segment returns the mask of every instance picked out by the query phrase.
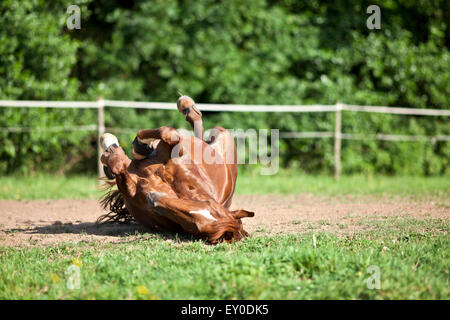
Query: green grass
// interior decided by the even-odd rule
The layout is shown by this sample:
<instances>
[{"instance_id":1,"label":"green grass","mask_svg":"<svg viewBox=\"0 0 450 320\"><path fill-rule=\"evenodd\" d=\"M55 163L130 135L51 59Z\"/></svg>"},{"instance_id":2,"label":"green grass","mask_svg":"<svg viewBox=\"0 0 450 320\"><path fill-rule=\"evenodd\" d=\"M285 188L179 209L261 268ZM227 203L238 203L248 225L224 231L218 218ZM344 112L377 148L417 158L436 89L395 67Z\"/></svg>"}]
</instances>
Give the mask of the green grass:
<instances>
[{"instance_id":1,"label":"green grass","mask_svg":"<svg viewBox=\"0 0 450 320\"><path fill-rule=\"evenodd\" d=\"M329 176L319 176L307 175L292 171L281 171L277 175L269 176L263 176L244 171L238 175L236 194L286 194L309 193L317 195L373 195L424 196L435 196L448 199L450 195L450 177L418 177L400 176L396 177L380 176L364 176L360 175L350 176L344 176L338 181ZM60 176L40 175L36 177L28 177L8 176L0 177L0 199L32 200L37 199L97 199L101 196L101 192L98 188L98 182L95 177L81 176Z\"/></svg>"},{"instance_id":2,"label":"green grass","mask_svg":"<svg viewBox=\"0 0 450 320\"><path fill-rule=\"evenodd\" d=\"M244 194L266 194L270 193L283 194L309 193L317 195L387 195L410 196L417 196L422 195L427 196L450 197L450 177L392 176L385 176L381 175L373 176L356 175L346 176L342 176L339 180L335 180L334 177L321 175L308 175L293 171L280 171L279 174L271 176L264 176L248 173L238 176L237 189L237 193Z\"/></svg>"},{"instance_id":3,"label":"green grass","mask_svg":"<svg viewBox=\"0 0 450 320\"><path fill-rule=\"evenodd\" d=\"M0 177L0 199L19 200L33 200L68 199L98 199L102 192L98 189L99 183L95 177L83 176L71 176L39 175L34 177L6 176Z\"/></svg>"},{"instance_id":4,"label":"green grass","mask_svg":"<svg viewBox=\"0 0 450 320\"><path fill-rule=\"evenodd\" d=\"M140 234L127 238L120 244L62 244L54 247L0 248L0 299L215 299L450 299L448 243L448 220L430 219L423 220L409 219L381 222L381 228L368 232L345 237L338 237L325 233L316 234L316 247L313 246L312 233L271 237L255 237L233 244L222 244L210 246L201 241L161 234ZM80 262L80 288L71 290L66 286L70 275L65 273L72 264ZM380 289L370 289L367 285L369 277L373 275L370 266L378 266L380 273ZM377 228L378 222L368 222Z\"/></svg>"}]
</instances>

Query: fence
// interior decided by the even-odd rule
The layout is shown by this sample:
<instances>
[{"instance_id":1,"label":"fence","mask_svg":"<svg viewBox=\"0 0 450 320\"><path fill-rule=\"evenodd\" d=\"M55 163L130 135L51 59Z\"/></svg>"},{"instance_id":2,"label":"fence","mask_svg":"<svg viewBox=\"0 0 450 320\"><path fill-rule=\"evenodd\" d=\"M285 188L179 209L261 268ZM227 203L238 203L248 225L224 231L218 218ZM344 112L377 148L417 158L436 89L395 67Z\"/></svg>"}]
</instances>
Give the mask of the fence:
<instances>
[{"instance_id":1,"label":"fence","mask_svg":"<svg viewBox=\"0 0 450 320\"><path fill-rule=\"evenodd\" d=\"M436 116L450 116L450 110L404 108L394 107L349 105L341 103L334 105L238 105L216 104L199 104L200 111L241 112L292 112L296 113L313 112L335 112L335 132L280 132L280 138L290 139L313 138L334 138L334 155L335 177L339 178L341 171L341 140L359 140L372 139L390 141L450 141L450 135L425 136L411 135L367 134L350 134L341 132L342 111L366 112L405 115ZM85 126L69 127L28 128L18 127L2 127L0 131L13 132L27 132L35 130L56 131L97 130L99 138L105 131L104 111L106 107L170 110L176 110L176 103L150 102L142 102L107 100L101 98L96 101L32 101L0 100L0 107L34 107L57 108L93 108L98 110L98 126L89 125ZM102 164L98 160L98 175L103 175ZM98 143L98 149L99 159L102 151ZM113 131L119 128L109 128Z\"/></svg>"}]
</instances>

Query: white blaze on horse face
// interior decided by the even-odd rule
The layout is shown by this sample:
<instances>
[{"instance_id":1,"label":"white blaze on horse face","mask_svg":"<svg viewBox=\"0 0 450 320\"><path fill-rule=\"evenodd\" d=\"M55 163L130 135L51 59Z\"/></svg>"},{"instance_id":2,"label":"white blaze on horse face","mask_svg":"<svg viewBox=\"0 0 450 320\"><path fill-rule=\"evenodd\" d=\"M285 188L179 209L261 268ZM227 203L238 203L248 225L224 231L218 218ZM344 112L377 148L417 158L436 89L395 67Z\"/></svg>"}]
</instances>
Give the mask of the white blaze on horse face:
<instances>
[{"instance_id":1,"label":"white blaze on horse face","mask_svg":"<svg viewBox=\"0 0 450 320\"><path fill-rule=\"evenodd\" d=\"M202 210L197 210L191 211L188 213L195 214L199 214L203 216L208 219L215 221L217 220L211 215L209 211L205 209L200 209Z\"/></svg>"}]
</instances>

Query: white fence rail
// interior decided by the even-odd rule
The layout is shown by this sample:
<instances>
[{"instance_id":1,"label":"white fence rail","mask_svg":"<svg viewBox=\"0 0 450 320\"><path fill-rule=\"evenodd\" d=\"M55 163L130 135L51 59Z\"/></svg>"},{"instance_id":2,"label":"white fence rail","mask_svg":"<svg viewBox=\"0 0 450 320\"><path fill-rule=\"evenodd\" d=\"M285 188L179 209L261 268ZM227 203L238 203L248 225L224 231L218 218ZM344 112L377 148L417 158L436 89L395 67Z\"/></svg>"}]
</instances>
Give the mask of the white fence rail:
<instances>
[{"instance_id":1,"label":"white fence rail","mask_svg":"<svg viewBox=\"0 0 450 320\"><path fill-rule=\"evenodd\" d=\"M342 111L381 113L402 115L437 116L450 116L450 109L423 109L375 106L363 106L338 103L334 105L238 105L216 104L199 104L199 110L204 111L239 112L292 112L296 113L313 112L335 112L335 132L280 132L280 138L291 139L314 138L334 138L334 149L335 177L339 178L341 169L340 161L341 140L373 140L396 141L429 141L433 143L437 141L450 141L450 135L438 135L434 136L378 134L353 134L341 132ZM105 100L101 99L94 101L40 101L18 100L0 100L0 107L53 108L87 108L98 109L98 124L68 127L57 126L51 127L0 127L0 132L17 132L48 131L52 132L65 131L97 131L99 136L105 132L104 107L113 107L143 109L176 110L176 103ZM139 128L107 128L111 132L136 131ZM102 165L99 160L99 175L103 174ZM100 145L98 146L99 158L101 153Z\"/></svg>"}]
</instances>

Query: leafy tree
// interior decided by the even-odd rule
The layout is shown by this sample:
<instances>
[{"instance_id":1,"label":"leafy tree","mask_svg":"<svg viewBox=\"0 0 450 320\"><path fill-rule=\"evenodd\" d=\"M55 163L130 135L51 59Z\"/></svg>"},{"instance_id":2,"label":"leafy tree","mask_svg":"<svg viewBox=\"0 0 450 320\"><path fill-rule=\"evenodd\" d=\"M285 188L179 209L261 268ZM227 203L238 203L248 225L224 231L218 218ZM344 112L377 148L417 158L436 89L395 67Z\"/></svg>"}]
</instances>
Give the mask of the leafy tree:
<instances>
[{"instance_id":1,"label":"leafy tree","mask_svg":"<svg viewBox=\"0 0 450 320\"><path fill-rule=\"evenodd\" d=\"M109 99L175 101L179 92L190 95L198 102L256 104L334 104L338 101L351 104L384 105L419 108L448 108L450 95L449 2L444 0L428 1L385 1L381 4L381 30L369 30L366 26L368 1L342 0L333 2L282 0L229 0L225 1L141 0L56 1L51 4L36 0L17 1L9 0L0 3L0 97L11 99L79 99L94 100L101 95ZM6 142L0 148L0 173L18 170L57 170L64 163L74 163L64 169L79 172L95 170L95 134L86 133L37 135L10 133L1 133ZM450 143L365 141L343 141L343 172L426 174L449 174ZM282 131L334 131L334 114L205 113L207 127L219 125L229 128L278 128ZM448 119L443 117L432 118L344 112L343 131L349 133L385 133L389 134L449 135ZM282 164L310 172L331 172L333 168L333 141L329 139L284 140L281 145ZM87 110L39 110L3 109L1 126L33 126L95 123L95 113ZM183 119L176 112L120 109L107 109L107 127L130 128L155 127L168 124L177 127L186 127ZM81 5L82 29L68 31L65 24L69 2ZM126 148L133 132L125 132L118 135Z\"/></svg>"}]
</instances>

